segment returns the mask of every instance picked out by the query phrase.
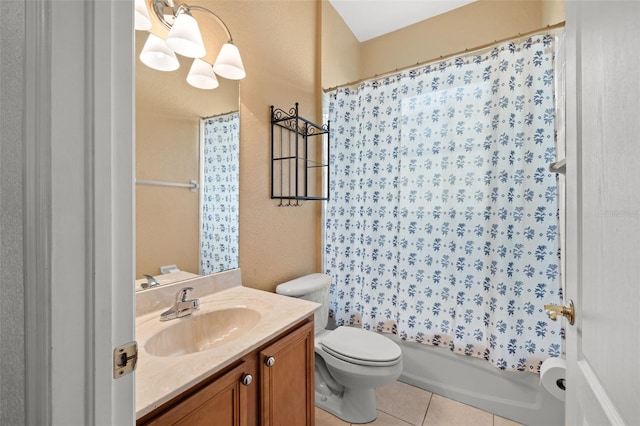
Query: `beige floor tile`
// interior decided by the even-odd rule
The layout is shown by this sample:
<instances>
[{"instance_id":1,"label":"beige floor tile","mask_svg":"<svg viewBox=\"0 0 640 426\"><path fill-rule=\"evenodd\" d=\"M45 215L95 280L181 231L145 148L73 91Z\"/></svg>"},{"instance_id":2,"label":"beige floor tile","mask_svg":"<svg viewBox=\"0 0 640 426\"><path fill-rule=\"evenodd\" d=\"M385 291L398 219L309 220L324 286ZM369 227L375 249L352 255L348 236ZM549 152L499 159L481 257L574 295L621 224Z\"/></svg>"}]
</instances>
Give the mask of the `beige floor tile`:
<instances>
[{"instance_id":1,"label":"beige floor tile","mask_svg":"<svg viewBox=\"0 0 640 426\"><path fill-rule=\"evenodd\" d=\"M331 414L317 407L315 409L315 426L350 426L350 423L345 422Z\"/></svg>"},{"instance_id":2,"label":"beige floor tile","mask_svg":"<svg viewBox=\"0 0 640 426\"><path fill-rule=\"evenodd\" d=\"M368 423L368 425L379 426L413 426L413 423L408 423L400 419L379 410L378 411L378 416L374 422Z\"/></svg>"},{"instance_id":3,"label":"beige floor tile","mask_svg":"<svg viewBox=\"0 0 640 426\"><path fill-rule=\"evenodd\" d=\"M432 394L425 390L397 381L388 385L376 388L376 401L378 410L414 425L421 425L425 415Z\"/></svg>"},{"instance_id":4,"label":"beige floor tile","mask_svg":"<svg viewBox=\"0 0 640 426\"><path fill-rule=\"evenodd\" d=\"M511 420L495 415L494 416L494 426L522 426L521 424Z\"/></svg>"},{"instance_id":5,"label":"beige floor tile","mask_svg":"<svg viewBox=\"0 0 640 426\"><path fill-rule=\"evenodd\" d=\"M448 399L434 393L431 400L423 426L493 426L493 414L478 409L453 400Z\"/></svg>"}]
</instances>

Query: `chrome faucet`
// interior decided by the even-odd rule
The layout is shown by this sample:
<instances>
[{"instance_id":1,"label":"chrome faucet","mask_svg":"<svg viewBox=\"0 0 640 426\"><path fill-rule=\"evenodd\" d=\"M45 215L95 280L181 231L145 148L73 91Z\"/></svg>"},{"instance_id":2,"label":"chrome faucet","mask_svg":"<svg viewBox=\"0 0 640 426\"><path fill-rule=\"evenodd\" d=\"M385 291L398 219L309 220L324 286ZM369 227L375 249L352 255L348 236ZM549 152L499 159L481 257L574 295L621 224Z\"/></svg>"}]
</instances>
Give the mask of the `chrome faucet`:
<instances>
[{"instance_id":1,"label":"chrome faucet","mask_svg":"<svg viewBox=\"0 0 640 426\"><path fill-rule=\"evenodd\" d=\"M141 289L145 289L158 286L160 285L159 281L154 277L150 275L146 274L144 274L145 279L146 277L147 282L141 284Z\"/></svg>"},{"instance_id":2,"label":"chrome faucet","mask_svg":"<svg viewBox=\"0 0 640 426\"><path fill-rule=\"evenodd\" d=\"M169 309L161 314L160 320L165 321L191 315L195 311L199 309L200 303L199 299L187 299L188 292L193 291L193 287L184 287L177 292L175 304Z\"/></svg>"}]
</instances>

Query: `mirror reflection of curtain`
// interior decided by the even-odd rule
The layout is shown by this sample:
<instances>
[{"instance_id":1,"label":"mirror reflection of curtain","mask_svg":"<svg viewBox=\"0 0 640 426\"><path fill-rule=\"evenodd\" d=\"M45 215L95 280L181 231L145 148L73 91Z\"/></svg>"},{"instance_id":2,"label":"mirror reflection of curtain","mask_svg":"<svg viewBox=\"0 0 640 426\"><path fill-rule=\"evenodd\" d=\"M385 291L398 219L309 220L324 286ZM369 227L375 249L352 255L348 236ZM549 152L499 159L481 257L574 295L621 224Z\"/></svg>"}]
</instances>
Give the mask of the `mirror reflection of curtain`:
<instances>
[{"instance_id":1,"label":"mirror reflection of curtain","mask_svg":"<svg viewBox=\"0 0 640 426\"><path fill-rule=\"evenodd\" d=\"M234 112L201 120L201 180L200 275L238 268L238 247L239 153L239 112Z\"/></svg>"},{"instance_id":2,"label":"mirror reflection of curtain","mask_svg":"<svg viewBox=\"0 0 640 426\"><path fill-rule=\"evenodd\" d=\"M547 164L555 160L554 69L553 35L538 35L525 40L501 44L485 53L452 59L329 93L329 117L336 134L331 153L331 200L327 203L325 219L325 272L333 277L330 309L338 325L360 323L364 328L394 333L404 340L448 347L457 354L484 358L500 369L536 371L544 359L561 355L561 324L550 321L541 306L545 303L560 301L559 259L556 175L547 171Z\"/></svg>"}]
</instances>

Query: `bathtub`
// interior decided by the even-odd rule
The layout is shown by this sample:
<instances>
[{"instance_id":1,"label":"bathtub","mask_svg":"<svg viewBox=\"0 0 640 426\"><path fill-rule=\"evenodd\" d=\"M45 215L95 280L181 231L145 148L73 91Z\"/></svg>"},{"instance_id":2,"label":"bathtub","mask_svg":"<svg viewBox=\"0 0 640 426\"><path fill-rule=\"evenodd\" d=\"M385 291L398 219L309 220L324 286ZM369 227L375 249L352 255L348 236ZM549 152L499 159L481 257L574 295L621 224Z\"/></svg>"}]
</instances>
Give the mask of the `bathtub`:
<instances>
[{"instance_id":1,"label":"bathtub","mask_svg":"<svg viewBox=\"0 0 640 426\"><path fill-rule=\"evenodd\" d=\"M526 372L503 371L496 368L485 360L457 355L446 348L401 341L397 337L386 334L402 347L404 370L399 380L437 394L478 408L529 426L551 426L564 424L564 403L551 395L540 385L538 375Z\"/></svg>"}]
</instances>

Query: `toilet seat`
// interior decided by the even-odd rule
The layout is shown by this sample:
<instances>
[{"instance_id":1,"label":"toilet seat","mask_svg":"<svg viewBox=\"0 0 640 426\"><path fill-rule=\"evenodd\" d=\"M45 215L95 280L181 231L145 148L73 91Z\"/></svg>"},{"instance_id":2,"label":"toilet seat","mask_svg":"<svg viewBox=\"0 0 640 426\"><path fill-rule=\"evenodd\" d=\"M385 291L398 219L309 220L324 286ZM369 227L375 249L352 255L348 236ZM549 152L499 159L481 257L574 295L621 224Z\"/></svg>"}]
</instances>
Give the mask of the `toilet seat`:
<instances>
[{"instance_id":1,"label":"toilet seat","mask_svg":"<svg viewBox=\"0 0 640 426\"><path fill-rule=\"evenodd\" d=\"M366 366L391 366L400 362L401 356L401 351L400 347L388 338L371 331L353 327L341 326L332 331L322 338L320 343L323 349L329 354L337 358L350 363Z\"/></svg>"}]
</instances>

